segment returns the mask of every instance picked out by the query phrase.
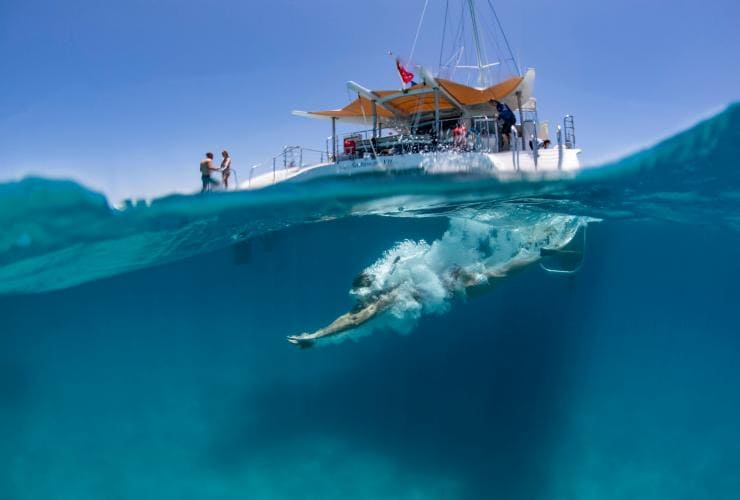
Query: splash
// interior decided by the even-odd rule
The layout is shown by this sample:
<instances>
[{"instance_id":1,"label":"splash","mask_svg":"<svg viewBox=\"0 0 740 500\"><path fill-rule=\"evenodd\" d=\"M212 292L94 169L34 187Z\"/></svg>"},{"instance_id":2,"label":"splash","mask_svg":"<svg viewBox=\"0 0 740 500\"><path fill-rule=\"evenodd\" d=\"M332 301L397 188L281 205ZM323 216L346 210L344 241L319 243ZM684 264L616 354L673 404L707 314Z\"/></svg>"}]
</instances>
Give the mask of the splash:
<instances>
[{"instance_id":1,"label":"splash","mask_svg":"<svg viewBox=\"0 0 740 500\"><path fill-rule=\"evenodd\" d=\"M340 342L348 338L356 339L380 330L392 330L402 333L409 333L424 314L445 314L456 297L465 297L469 289L484 289L515 271L538 261L541 248L560 249L570 243L579 229L595 219L585 217L543 213L507 205L493 210L472 211L450 218L449 227L441 238L432 242L406 240L385 251L381 257L359 275L350 293L356 301L355 311L372 311L344 315L329 326L315 333L292 337L294 343L313 340Z\"/></svg>"}]
</instances>

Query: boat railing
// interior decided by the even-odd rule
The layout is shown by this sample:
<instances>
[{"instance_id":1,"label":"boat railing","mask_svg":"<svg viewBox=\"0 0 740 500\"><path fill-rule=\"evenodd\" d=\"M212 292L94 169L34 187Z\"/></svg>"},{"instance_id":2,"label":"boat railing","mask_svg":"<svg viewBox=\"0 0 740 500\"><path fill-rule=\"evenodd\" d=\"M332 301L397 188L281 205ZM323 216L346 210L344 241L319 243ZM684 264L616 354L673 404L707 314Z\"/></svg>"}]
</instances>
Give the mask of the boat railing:
<instances>
[{"instance_id":1,"label":"boat railing","mask_svg":"<svg viewBox=\"0 0 740 500\"><path fill-rule=\"evenodd\" d=\"M512 125L511 130L511 144L512 160L515 170L518 171L520 170L519 145L518 134L516 126Z\"/></svg>"},{"instance_id":2,"label":"boat railing","mask_svg":"<svg viewBox=\"0 0 740 500\"><path fill-rule=\"evenodd\" d=\"M397 131L388 135L378 135L374 137L371 131L360 131L342 135L337 137L339 150L337 156L339 160L355 159L372 156L394 155L425 151L430 151L436 148L433 135L428 133L417 133L405 131ZM332 137L328 137L327 143L331 141Z\"/></svg>"},{"instance_id":3,"label":"boat railing","mask_svg":"<svg viewBox=\"0 0 740 500\"><path fill-rule=\"evenodd\" d=\"M439 133L435 134L433 122L426 122L402 128L387 128L374 131L370 129L336 135L337 152L336 157L330 152L333 139L330 135L326 141L326 161L349 160L380 156L400 155L412 153L457 151L466 152L495 153L510 151L515 157L517 166L522 152L531 153L535 168L538 168L542 147L547 148L549 143L547 136L547 123L532 119L525 120L523 124L513 126L507 142L498 119L493 116L475 116L463 119L468 129L463 139L455 135L454 129L460 121L459 117L439 121ZM562 147L569 149L575 147L575 136L573 115L566 115L563 120L563 126L558 128L561 132Z\"/></svg>"},{"instance_id":4,"label":"boat railing","mask_svg":"<svg viewBox=\"0 0 740 500\"><path fill-rule=\"evenodd\" d=\"M339 149L337 157L343 160L361 158L368 156L380 156L424 152L461 151L495 153L503 150L500 126L495 117L477 116L465 120L467 126L473 124L467 129L464 137L455 136L454 130L461 118L444 119L439 122L439 134L434 134L434 123L421 123L417 127L393 128L388 135L383 135L382 129L374 135L372 129L358 131L337 135L336 142ZM326 156L331 157L330 153L333 137L326 138Z\"/></svg>"},{"instance_id":5,"label":"boat railing","mask_svg":"<svg viewBox=\"0 0 740 500\"><path fill-rule=\"evenodd\" d=\"M535 170L537 170L538 164L539 150L538 152L539 144L538 145L539 139L537 133L538 127L536 121L534 124L534 129L535 129L534 133L530 135L529 141L530 147L532 151L532 155L534 163Z\"/></svg>"},{"instance_id":6,"label":"boat railing","mask_svg":"<svg viewBox=\"0 0 740 500\"><path fill-rule=\"evenodd\" d=\"M558 156L558 170L562 170L563 160L563 143L562 130L560 125L558 125L556 134L557 138Z\"/></svg>"},{"instance_id":7,"label":"boat railing","mask_svg":"<svg viewBox=\"0 0 740 500\"><path fill-rule=\"evenodd\" d=\"M324 151L296 145L286 145L281 152L266 161L253 165L250 169L248 182L248 186L251 187L252 180L255 175L263 175L258 172L260 168L271 168L272 172L272 178L273 184L277 179L277 172L282 171L286 172L290 171L295 172L300 170L305 167L324 163L329 161L328 153Z\"/></svg>"},{"instance_id":8,"label":"boat railing","mask_svg":"<svg viewBox=\"0 0 740 500\"><path fill-rule=\"evenodd\" d=\"M565 148L572 149L576 147L576 142L574 121L574 117L571 115L566 115L563 119L563 127L565 138Z\"/></svg>"}]
</instances>

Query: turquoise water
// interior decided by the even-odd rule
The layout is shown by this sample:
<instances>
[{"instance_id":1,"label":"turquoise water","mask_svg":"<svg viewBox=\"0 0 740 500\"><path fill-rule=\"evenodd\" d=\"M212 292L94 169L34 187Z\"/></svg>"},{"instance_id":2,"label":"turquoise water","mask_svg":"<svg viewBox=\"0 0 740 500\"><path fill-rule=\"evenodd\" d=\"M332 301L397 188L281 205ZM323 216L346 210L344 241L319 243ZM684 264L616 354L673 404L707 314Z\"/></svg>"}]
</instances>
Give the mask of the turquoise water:
<instances>
[{"instance_id":1,"label":"turquoise water","mask_svg":"<svg viewBox=\"0 0 740 500\"><path fill-rule=\"evenodd\" d=\"M411 177L359 179L209 196L179 196L111 209L105 198L72 183L33 178L0 186L0 461L0 499L44 498L455 499L510 499L734 498L740 495L740 410L739 329L740 169L734 154L740 139L740 106L732 106L721 114L636 155L555 185ZM284 336L319 329L375 291L351 286L360 271L374 277L373 286L398 290L392 305L376 319L352 332L303 351L287 343ZM588 225L584 266L576 276L548 275L538 265L539 248L563 244ZM492 290L467 290L449 278L457 268L478 276L486 270L503 269ZM512 261L525 264L517 273L507 271Z\"/></svg>"}]
</instances>

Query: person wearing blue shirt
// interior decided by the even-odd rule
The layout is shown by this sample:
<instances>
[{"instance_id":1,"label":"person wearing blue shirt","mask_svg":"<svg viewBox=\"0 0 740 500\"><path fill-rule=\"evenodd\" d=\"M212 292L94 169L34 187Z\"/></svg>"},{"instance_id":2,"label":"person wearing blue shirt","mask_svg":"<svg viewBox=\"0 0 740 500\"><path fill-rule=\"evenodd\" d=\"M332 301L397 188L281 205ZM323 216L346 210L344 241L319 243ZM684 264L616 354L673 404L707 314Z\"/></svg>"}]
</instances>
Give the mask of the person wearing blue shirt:
<instances>
[{"instance_id":1,"label":"person wearing blue shirt","mask_svg":"<svg viewBox=\"0 0 740 500\"><path fill-rule=\"evenodd\" d=\"M508 145L511 141L511 127L516 124L516 116L507 104L501 102L493 99L488 102L495 106L498 114L498 118L502 134L506 138L505 144Z\"/></svg>"}]
</instances>

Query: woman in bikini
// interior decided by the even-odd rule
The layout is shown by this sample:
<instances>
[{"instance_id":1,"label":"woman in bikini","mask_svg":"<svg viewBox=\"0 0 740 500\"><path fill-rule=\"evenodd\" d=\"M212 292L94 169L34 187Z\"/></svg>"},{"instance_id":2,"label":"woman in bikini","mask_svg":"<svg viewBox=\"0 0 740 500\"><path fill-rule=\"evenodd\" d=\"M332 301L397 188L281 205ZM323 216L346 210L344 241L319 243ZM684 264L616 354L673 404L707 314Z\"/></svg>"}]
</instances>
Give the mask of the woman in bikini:
<instances>
[{"instance_id":1,"label":"woman in bikini","mask_svg":"<svg viewBox=\"0 0 740 500\"><path fill-rule=\"evenodd\" d=\"M220 169L222 173L222 178L225 190L228 190L228 180L231 174L231 158L227 150L223 150L222 155L223 159L220 166Z\"/></svg>"}]
</instances>

